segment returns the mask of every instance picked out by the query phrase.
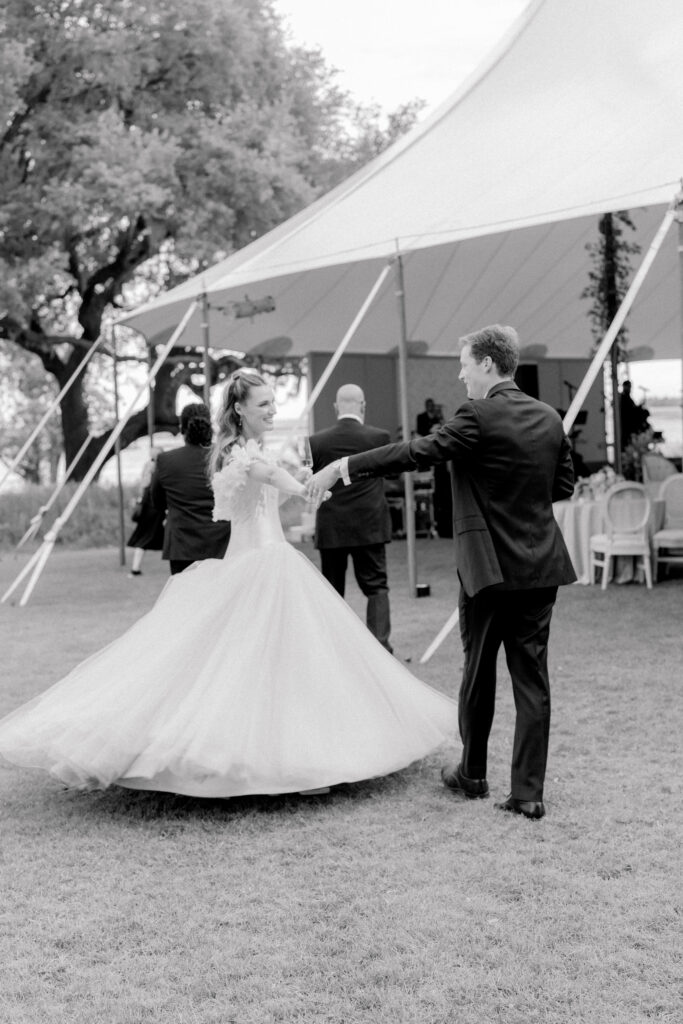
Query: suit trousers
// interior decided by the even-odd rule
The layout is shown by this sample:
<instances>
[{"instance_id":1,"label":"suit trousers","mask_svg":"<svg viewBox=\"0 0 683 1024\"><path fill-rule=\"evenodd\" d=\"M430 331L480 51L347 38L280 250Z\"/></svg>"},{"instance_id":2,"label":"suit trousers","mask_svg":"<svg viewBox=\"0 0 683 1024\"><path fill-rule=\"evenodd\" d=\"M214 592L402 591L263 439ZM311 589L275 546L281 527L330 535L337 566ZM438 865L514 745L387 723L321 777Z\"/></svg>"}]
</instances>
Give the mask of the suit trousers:
<instances>
[{"instance_id":1,"label":"suit trousers","mask_svg":"<svg viewBox=\"0 0 683 1024\"><path fill-rule=\"evenodd\" d=\"M386 549L384 543L374 544L344 548L321 548L320 553L322 574L343 598L345 593L345 584L348 556L352 559L354 574L360 589L367 598L366 624L378 641L389 651L393 651L389 639L391 628L386 562Z\"/></svg>"},{"instance_id":2,"label":"suit trousers","mask_svg":"<svg viewBox=\"0 0 683 1024\"><path fill-rule=\"evenodd\" d=\"M193 564L195 560L179 559L171 559L169 562L171 575L179 574Z\"/></svg>"},{"instance_id":3,"label":"suit trousers","mask_svg":"<svg viewBox=\"0 0 683 1024\"><path fill-rule=\"evenodd\" d=\"M460 589L460 626L465 662L459 698L459 727L463 744L462 771L469 778L484 779L487 772L487 747L495 709L497 655L502 643L511 677L516 714L511 773L511 796L526 801L542 801L548 749L551 704L547 660L547 651L550 623L557 594L557 587L510 591L488 588L470 598Z\"/></svg>"}]
</instances>

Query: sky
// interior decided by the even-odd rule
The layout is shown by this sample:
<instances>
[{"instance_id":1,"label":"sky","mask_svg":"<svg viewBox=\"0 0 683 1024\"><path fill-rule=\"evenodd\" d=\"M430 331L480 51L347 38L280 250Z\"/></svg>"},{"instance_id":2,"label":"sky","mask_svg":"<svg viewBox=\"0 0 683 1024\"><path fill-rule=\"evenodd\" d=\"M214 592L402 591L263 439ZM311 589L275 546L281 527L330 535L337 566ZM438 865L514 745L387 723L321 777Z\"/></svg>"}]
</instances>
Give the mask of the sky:
<instances>
[{"instance_id":1,"label":"sky","mask_svg":"<svg viewBox=\"0 0 683 1024\"><path fill-rule=\"evenodd\" d=\"M390 3L385 0L274 0L274 7L288 25L292 40L321 48L328 64L339 71L338 84L366 103L376 102L387 112L415 98L425 99L429 110L445 99L480 62L500 39L528 4L529 0L423 0L419 3L406 0Z\"/></svg>"},{"instance_id":2,"label":"sky","mask_svg":"<svg viewBox=\"0 0 683 1024\"><path fill-rule=\"evenodd\" d=\"M420 3L397 0L392 4L382 0L274 0L274 8L283 19L293 41L320 48L328 64L338 70L338 84L365 103L377 103L386 113L415 98L426 100L424 115L445 100L474 70L507 33L532 0L424 0ZM678 396L681 390L681 372L679 360L631 363L630 375L641 396Z\"/></svg>"}]
</instances>

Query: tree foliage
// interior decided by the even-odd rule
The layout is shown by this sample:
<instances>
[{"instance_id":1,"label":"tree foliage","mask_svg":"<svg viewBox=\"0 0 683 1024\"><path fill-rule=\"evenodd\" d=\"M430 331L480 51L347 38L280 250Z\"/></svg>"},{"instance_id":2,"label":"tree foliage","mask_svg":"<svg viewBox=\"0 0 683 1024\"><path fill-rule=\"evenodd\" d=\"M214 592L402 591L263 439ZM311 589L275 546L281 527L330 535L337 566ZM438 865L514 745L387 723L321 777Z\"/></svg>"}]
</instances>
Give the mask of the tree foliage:
<instances>
[{"instance_id":1,"label":"tree foliage","mask_svg":"<svg viewBox=\"0 0 683 1024\"><path fill-rule=\"evenodd\" d=\"M420 104L408 105L392 115L384 128L377 108L359 108L337 86L319 51L290 46L270 0L38 0L4 0L0 20L0 178L4 184L0 207L0 335L33 356L60 386L70 377L115 310L144 298L234 251L288 217L386 145L414 121ZM81 379L60 405L67 462L87 437L90 421L87 387ZM168 371L157 389L156 422L165 429L172 402L164 388L177 388L177 377ZM124 445L145 431L145 412L134 417L122 439ZM105 441L106 431L91 444L83 470Z\"/></svg>"},{"instance_id":2,"label":"tree foliage","mask_svg":"<svg viewBox=\"0 0 683 1024\"><path fill-rule=\"evenodd\" d=\"M23 351L12 348L9 343L0 341L0 433L2 437L2 457L9 467L30 435L37 426L54 400L55 393L39 362ZM38 484L45 478L53 476L60 459L62 448L61 434L56 420L49 419L36 442L32 445L17 468L17 472L26 480ZM4 468L0 475L4 477Z\"/></svg>"},{"instance_id":3,"label":"tree foliage","mask_svg":"<svg viewBox=\"0 0 683 1024\"><path fill-rule=\"evenodd\" d=\"M626 231L635 231L635 226L628 210L603 215L598 222L599 239L586 245L591 258L591 268L589 272L589 283L583 291L581 297L593 300L588 314L591 324L591 330L597 346L603 338L630 284L632 270L631 257L640 252L640 246L627 238ZM627 328L623 326L620 331L617 339L618 351L622 355L628 338Z\"/></svg>"}]
</instances>

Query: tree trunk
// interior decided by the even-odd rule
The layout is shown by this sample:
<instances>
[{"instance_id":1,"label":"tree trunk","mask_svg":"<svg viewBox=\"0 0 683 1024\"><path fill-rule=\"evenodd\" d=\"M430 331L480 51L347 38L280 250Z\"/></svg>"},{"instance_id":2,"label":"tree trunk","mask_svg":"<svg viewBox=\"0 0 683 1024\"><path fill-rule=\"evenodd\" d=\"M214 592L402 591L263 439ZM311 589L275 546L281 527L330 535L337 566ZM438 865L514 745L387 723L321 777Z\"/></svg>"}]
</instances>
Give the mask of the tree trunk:
<instances>
[{"instance_id":1,"label":"tree trunk","mask_svg":"<svg viewBox=\"0 0 683 1024\"><path fill-rule=\"evenodd\" d=\"M177 393L182 384L189 385L190 370L178 372L172 360L163 364L157 373L154 391L154 432L166 432L177 435L179 427L176 405ZM60 402L66 464L70 464L88 435L88 412L83 389L83 377L79 375ZM90 441L73 472L72 479L77 482L83 479L113 431L113 426ZM125 425L120 436L120 446L122 450L136 440L148 435L148 424L147 409L136 411ZM55 375L61 388L74 372L82 357L82 350L74 350L67 363ZM105 462L114 455L113 447L106 457Z\"/></svg>"},{"instance_id":2,"label":"tree trunk","mask_svg":"<svg viewBox=\"0 0 683 1024\"><path fill-rule=\"evenodd\" d=\"M60 402L60 408L66 465L70 464L85 440L88 433L88 411L84 396L83 375L80 375L73 383ZM52 371L61 390L75 371L83 357L83 350L79 347L73 347L67 360L56 365L54 360ZM74 472L73 479L80 480L87 470L85 452Z\"/></svg>"}]
</instances>

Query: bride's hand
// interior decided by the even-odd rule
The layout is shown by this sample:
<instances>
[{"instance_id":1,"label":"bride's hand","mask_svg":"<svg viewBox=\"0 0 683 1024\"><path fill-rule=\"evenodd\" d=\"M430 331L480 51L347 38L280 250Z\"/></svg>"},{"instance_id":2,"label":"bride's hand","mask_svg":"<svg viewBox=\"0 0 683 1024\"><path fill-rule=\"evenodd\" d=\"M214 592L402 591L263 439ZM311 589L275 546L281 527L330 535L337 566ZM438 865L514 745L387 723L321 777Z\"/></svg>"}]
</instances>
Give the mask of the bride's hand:
<instances>
[{"instance_id":1,"label":"bride's hand","mask_svg":"<svg viewBox=\"0 0 683 1024\"><path fill-rule=\"evenodd\" d=\"M305 484L311 479L312 473L312 469L307 466L301 466L293 475L298 482Z\"/></svg>"},{"instance_id":2,"label":"bride's hand","mask_svg":"<svg viewBox=\"0 0 683 1024\"><path fill-rule=\"evenodd\" d=\"M313 505L317 510L321 505L321 504L332 496L332 492L330 490L320 491L320 489L312 485L309 479L306 486L305 498L308 503Z\"/></svg>"}]
</instances>

